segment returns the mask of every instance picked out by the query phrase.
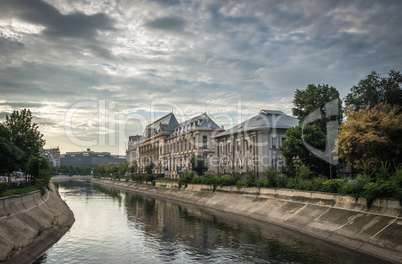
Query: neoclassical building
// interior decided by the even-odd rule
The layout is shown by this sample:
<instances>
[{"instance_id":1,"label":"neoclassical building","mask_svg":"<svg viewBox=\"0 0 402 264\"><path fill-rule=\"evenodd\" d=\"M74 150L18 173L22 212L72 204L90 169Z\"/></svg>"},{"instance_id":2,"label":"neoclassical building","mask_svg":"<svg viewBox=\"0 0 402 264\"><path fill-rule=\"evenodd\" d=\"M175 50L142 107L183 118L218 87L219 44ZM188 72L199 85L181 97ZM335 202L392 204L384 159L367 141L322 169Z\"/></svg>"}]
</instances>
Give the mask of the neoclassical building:
<instances>
[{"instance_id":1,"label":"neoclassical building","mask_svg":"<svg viewBox=\"0 0 402 264\"><path fill-rule=\"evenodd\" d=\"M216 149L215 150L216 160L219 160L215 169L216 174L225 173L246 173L248 170L254 172L256 176L260 178L267 169L274 168L280 170L284 170L284 162L281 158L280 151L280 147L286 139L285 133L288 128L296 126L299 122L295 117L289 116L280 111L270 110L261 110L258 114L238 125L214 136Z\"/></svg>"},{"instance_id":2,"label":"neoclassical building","mask_svg":"<svg viewBox=\"0 0 402 264\"><path fill-rule=\"evenodd\" d=\"M175 178L182 172L190 169L190 159L194 156L200 155L208 164L209 171L214 172L215 170L212 160L215 152L215 145L214 136L219 133L225 131L217 125L206 113L199 115L179 124L173 113L169 113L146 127L142 136L131 136L129 142L127 152L127 162L131 165L133 160L137 160L138 167L140 172L144 172L145 166L152 161L156 166L155 173L159 174L163 174L168 177Z\"/></svg>"}]
</instances>

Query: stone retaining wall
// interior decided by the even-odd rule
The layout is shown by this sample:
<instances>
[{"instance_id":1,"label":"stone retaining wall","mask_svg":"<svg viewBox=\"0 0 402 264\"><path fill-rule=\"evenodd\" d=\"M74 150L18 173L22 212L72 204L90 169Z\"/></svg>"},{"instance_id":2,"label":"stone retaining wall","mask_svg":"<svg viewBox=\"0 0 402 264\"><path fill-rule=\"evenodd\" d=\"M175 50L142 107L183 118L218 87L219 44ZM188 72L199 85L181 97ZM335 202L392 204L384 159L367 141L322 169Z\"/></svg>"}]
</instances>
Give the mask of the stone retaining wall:
<instances>
[{"instance_id":1,"label":"stone retaining wall","mask_svg":"<svg viewBox=\"0 0 402 264\"><path fill-rule=\"evenodd\" d=\"M154 186L147 184L139 184L132 182L127 182L93 179L93 182L125 189L203 206L242 215L287 227L316 237L343 245L365 253L371 254L398 263L402 263L402 209L398 201L390 200L376 200L369 210L366 206L364 200L360 199L356 201L353 197L325 193L294 190L260 188L254 187L250 188L231 186L218 187L214 190L213 186L198 184L189 184L185 187L175 183L156 182Z\"/></svg>"},{"instance_id":2,"label":"stone retaining wall","mask_svg":"<svg viewBox=\"0 0 402 264\"><path fill-rule=\"evenodd\" d=\"M30 263L38 257L61 238L70 228L75 220L72 212L64 201L60 197L55 187L51 184L51 191L47 190L43 196L39 190L25 195L0 198L0 260L4 263Z\"/></svg>"}]
</instances>

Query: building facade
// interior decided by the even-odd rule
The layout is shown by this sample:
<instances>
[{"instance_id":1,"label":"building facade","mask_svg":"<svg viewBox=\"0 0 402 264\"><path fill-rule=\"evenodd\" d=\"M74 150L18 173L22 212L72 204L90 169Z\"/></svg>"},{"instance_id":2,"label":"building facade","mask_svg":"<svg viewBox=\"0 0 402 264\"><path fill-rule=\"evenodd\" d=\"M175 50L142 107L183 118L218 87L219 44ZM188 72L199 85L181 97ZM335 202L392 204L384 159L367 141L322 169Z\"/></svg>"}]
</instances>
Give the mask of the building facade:
<instances>
[{"instance_id":1,"label":"building facade","mask_svg":"<svg viewBox=\"0 0 402 264\"><path fill-rule=\"evenodd\" d=\"M111 155L111 153L107 152L95 152L88 149L86 150L88 151L66 152L61 159L61 165L64 165L76 167L81 167L86 165L103 164L118 164L126 160L123 158Z\"/></svg>"},{"instance_id":2,"label":"building facade","mask_svg":"<svg viewBox=\"0 0 402 264\"><path fill-rule=\"evenodd\" d=\"M200 155L205 160L208 165L209 171L214 172L211 160L214 156L215 147L213 137L224 130L218 126L206 113L199 115L179 124L173 113L169 114L157 120L146 127L144 133L141 137L137 136L130 137L127 152L127 162L131 165L133 160L137 160L139 172L145 172L145 166L151 162L156 165L154 173L161 174L171 178L177 178L183 171L190 170L190 161L192 157Z\"/></svg>"},{"instance_id":3,"label":"building facade","mask_svg":"<svg viewBox=\"0 0 402 264\"><path fill-rule=\"evenodd\" d=\"M287 115L280 111L270 110L261 110L257 115L234 127L215 136L216 145L215 153L217 162L215 168L215 173L236 173L243 174L251 170L260 179L265 171L272 168L282 171L284 170L284 160L282 160L280 153L280 148L286 140L286 130L297 125L299 121L295 118Z\"/></svg>"},{"instance_id":4,"label":"building facade","mask_svg":"<svg viewBox=\"0 0 402 264\"><path fill-rule=\"evenodd\" d=\"M60 167L61 159L60 151L59 147L54 147L47 149L42 149L41 152L44 157L55 167Z\"/></svg>"}]
</instances>

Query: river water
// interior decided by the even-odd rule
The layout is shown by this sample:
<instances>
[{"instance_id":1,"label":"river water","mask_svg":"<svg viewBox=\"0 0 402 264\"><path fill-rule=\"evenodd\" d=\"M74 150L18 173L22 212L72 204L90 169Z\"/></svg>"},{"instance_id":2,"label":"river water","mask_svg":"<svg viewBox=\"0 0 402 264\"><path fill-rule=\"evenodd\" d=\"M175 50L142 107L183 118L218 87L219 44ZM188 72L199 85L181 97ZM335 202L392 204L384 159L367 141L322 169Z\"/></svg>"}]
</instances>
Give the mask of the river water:
<instances>
[{"instance_id":1,"label":"river water","mask_svg":"<svg viewBox=\"0 0 402 264\"><path fill-rule=\"evenodd\" d=\"M46 263L163 263L312 263L317 264L344 263L388 263L376 258L363 254L287 229L236 215L153 197L94 184L88 181L71 181L56 184L62 197L74 213L76 221L70 230L57 243L33 263Z\"/></svg>"}]
</instances>

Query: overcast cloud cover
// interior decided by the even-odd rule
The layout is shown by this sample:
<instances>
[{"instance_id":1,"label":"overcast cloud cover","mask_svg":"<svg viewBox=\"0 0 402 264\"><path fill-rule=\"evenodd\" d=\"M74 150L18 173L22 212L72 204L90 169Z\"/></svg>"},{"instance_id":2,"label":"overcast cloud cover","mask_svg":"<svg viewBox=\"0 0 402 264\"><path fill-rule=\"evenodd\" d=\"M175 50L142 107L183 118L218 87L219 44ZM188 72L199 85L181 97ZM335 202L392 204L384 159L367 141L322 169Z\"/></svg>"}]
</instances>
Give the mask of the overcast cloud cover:
<instances>
[{"instance_id":1,"label":"overcast cloud cover","mask_svg":"<svg viewBox=\"0 0 402 264\"><path fill-rule=\"evenodd\" d=\"M119 136L142 133L141 116L150 119L151 103L169 102L155 106L155 118L171 111L180 114L175 104L189 117L205 111L221 125L230 126L225 116L233 116L241 108L242 119L255 114L261 109L279 109L290 115L295 89L305 89L309 83L335 86L344 98L350 88L374 70L384 76L392 69L402 71L402 1L373 0L347 1L237 1L185 1L175 0L155 1L37 0L1 0L0 7L0 121L4 121L6 115L17 109L30 108L47 141L47 147L60 146L62 152L85 149L84 145L73 142L66 136L66 129L83 141L95 140L92 149L122 154L123 146L118 146ZM73 113L71 122L65 118L69 113Z\"/></svg>"}]
</instances>

